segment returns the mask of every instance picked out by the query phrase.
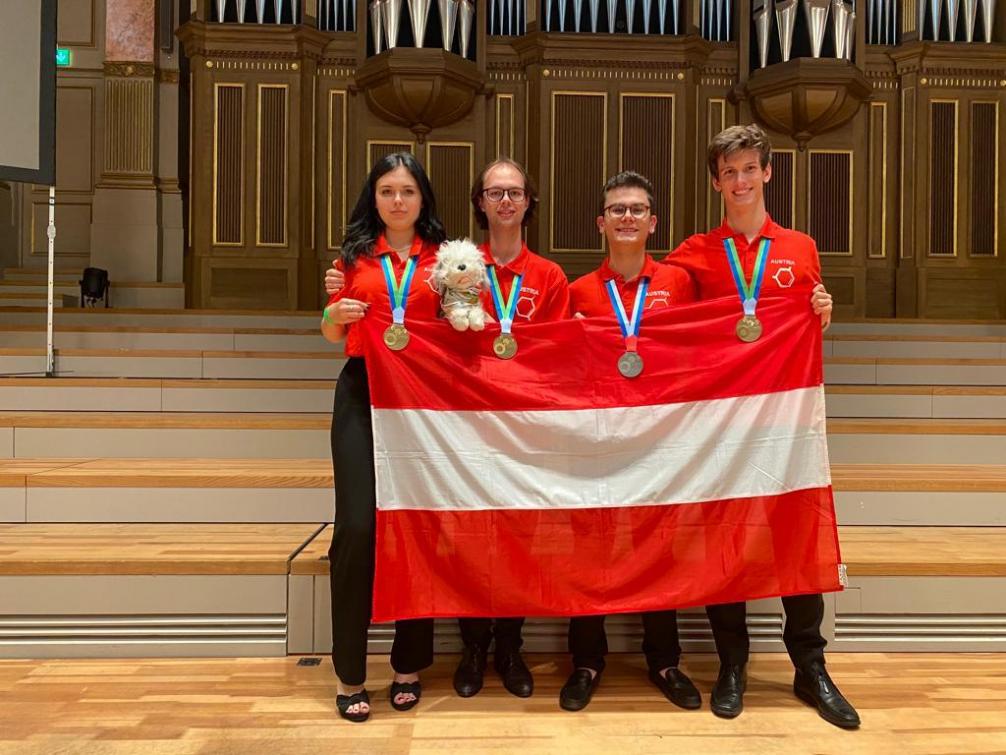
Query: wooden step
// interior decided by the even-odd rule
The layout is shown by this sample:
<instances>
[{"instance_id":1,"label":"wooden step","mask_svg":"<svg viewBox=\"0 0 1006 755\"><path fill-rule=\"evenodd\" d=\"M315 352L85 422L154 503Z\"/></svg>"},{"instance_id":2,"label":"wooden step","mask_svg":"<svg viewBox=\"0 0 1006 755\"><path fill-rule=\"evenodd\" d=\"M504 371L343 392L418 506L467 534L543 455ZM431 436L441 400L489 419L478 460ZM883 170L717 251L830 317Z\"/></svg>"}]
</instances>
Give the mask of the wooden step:
<instances>
[{"instance_id":1,"label":"wooden step","mask_svg":"<svg viewBox=\"0 0 1006 755\"><path fill-rule=\"evenodd\" d=\"M1006 339L1002 336L899 335L849 335L826 336L823 345L825 357L887 358L905 358L931 360L938 359L1006 359Z\"/></svg>"},{"instance_id":2,"label":"wooden step","mask_svg":"<svg viewBox=\"0 0 1006 755\"><path fill-rule=\"evenodd\" d=\"M323 527L310 524L230 525L136 524L0 524L0 575L36 576L67 575L261 575L288 574L291 560Z\"/></svg>"},{"instance_id":3,"label":"wooden step","mask_svg":"<svg viewBox=\"0 0 1006 755\"><path fill-rule=\"evenodd\" d=\"M206 327L202 328L188 328L61 325L54 330L54 347L60 351L85 349L108 350L168 350L301 352L328 352L333 348L316 329L271 329ZM0 326L0 340L6 348L38 348L45 346L46 330L43 324Z\"/></svg>"},{"instance_id":4,"label":"wooden step","mask_svg":"<svg viewBox=\"0 0 1006 755\"><path fill-rule=\"evenodd\" d=\"M57 375L71 377L200 378L287 379L335 380L345 362L341 347L332 346L331 351L245 351L105 349L61 349L55 354ZM44 372L45 348L0 349L0 371L9 375L37 373L41 362Z\"/></svg>"},{"instance_id":5,"label":"wooden step","mask_svg":"<svg viewBox=\"0 0 1006 755\"><path fill-rule=\"evenodd\" d=\"M897 318L886 318L882 319L861 319L845 321L834 321L825 336L852 335L901 336L996 337L1006 337L1006 324L1001 321L975 320L944 320Z\"/></svg>"},{"instance_id":6,"label":"wooden step","mask_svg":"<svg viewBox=\"0 0 1006 755\"><path fill-rule=\"evenodd\" d=\"M329 414L296 414L103 412L0 412L0 458L19 458L192 458L328 458L330 454L329 434L331 419Z\"/></svg>"},{"instance_id":7,"label":"wooden step","mask_svg":"<svg viewBox=\"0 0 1006 755\"><path fill-rule=\"evenodd\" d=\"M933 576L1006 577L1006 527L889 527L839 526L839 536L843 560L850 576ZM294 559L290 574L323 575L328 573L328 542L321 536Z\"/></svg>"},{"instance_id":8,"label":"wooden step","mask_svg":"<svg viewBox=\"0 0 1006 755\"><path fill-rule=\"evenodd\" d=\"M850 576L939 576L1006 577L1006 527L882 527L846 526L840 528L840 540L843 558Z\"/></svg>"},{"instance_id":9,"label":"wooden step","mask_svg":"<svg viewBox=\"0 0 1006 755\"><path fill-rule=\"evenodd\" d=\"M56 325L110 325L156 327L222 327L318 329L320 321L320 311L301 312L248 310L208 310L188 309L68 308L61 311L56 318ZM45 306L30 308L5 306L0 300L0 324L45 324Z\"/></svg>"},{"instance_id":10,"label":"wooden step","mask_svg":"<svg viewBox=\"0 0 1006 755\"><path fill-rule=\"evenodd\" d=\"M298 413L331 412L335 383L331 380L263 380L108 378L80 378L66 377L44 378L0 378L0 411L93 411Z\"/></svg>"},{"instance_id":11,"label":"wooden step","mask_svg":"<svg viewBox=\"0 0 1006 755\"><path fill-rule=\"evenodd\" d=\"M908 358L841 357L826 357L824 361L825 382L830 385L846 384L865 385L899 385L994 386L1006 386L1006 359L932 359Z\"/></svg>"}]
</instances>

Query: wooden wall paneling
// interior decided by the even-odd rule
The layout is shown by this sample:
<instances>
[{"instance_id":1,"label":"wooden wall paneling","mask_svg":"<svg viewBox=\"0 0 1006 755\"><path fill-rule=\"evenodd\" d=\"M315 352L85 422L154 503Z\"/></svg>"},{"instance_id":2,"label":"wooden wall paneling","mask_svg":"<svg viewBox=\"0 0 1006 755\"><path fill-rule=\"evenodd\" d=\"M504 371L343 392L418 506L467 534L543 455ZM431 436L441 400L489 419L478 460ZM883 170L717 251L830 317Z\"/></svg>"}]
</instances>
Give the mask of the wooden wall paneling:
<instances>
[{"instance_id":1,"label":"wooden wall paneling","mask_svg":"<svg viewBox=\"0 0 1006 755\"><path fill-rule=\"evenodd\" d=\"M676 142L675 115L676 95L672 93L619 92L618 148L619 170L633 170L647 177L653 185L655 205L651 212L659 218L655 232L648 240L648 246L657 251L668 251L672 246L675 235L675 161L673 151Z\"/></svg>"},{"instance_id":2,"label":"wooden wall paneling","mask_svg":"<svg viewBox=\"0 0 1006 755\"><path fill-rule=\"evenodd\" d=\"M327 104L326 137L326 249L330 251L340 248L344 237L348 211L347 202L347 91L339 89L331 89L328 93Z\"/></svg>"},{"instance_id":3,"label":"wooden wall paneling","mask_svg":"<svg viewBox=\"0 0 1006 755\"><path fill-rule=\"evenodd\" d=\"M721 195L713 187L706 160L706 149L698 149L701 168L701 175L706 187L705 194L706 204L704 221L705 227L697 230L701 232L718 227L721 223L725 213ZM714 136L727 127L727 101L723 98L711 98L707 101L706 120L706 146Z\"/></svg>"},{"instance_id":4,"label":"wooden wall paneling","mask_svg":"<svg viewBox=\"0 0 1006 755\"><path fill-rule=\"evenodd\" d=\"M426 142L426 168L435 192L438 212L444 224L449 238L474 237L474 221L470 200L470 192L475 173L474 155L475 145L471 142Z\"/></svg>"},{"instance_id":5,"label":"wooden wall paneling","mask_svg":"<svg viewBox=\"0 0 1006 755\"><path fill-rule=\"evenodd\" d=\"M214 246L228 246L239 247L244 245L244 183L245 83L215 83L213 94L214 107L213 120L213 199L212 242Z\"/></svg>"},{"instance_id":6,"label":"wooden wall paneling","mask_svg":"<svg viewBox=\"0 0 1006 755\"><path fill-rule=\"evenodd\" d=\"M416 154L416 145L414 141L380 140L367 140L366 145L367 163L365 168L368 175L373 165L383 157L389 154L396 152L407 151Z\"/></svg>"},{"instance_id":7,"label":"wooden wall paneling","mask_svg":"<svg viewBox=\"0 0 1006 755\"><path fill-rule=\"evenodd\" d=\"M516 146L515 129L516 124L515 117L515 94L498 93L495 98L495 128L494 132L495 148L493 159L506 156L512 159L517 159L515 151Z\"/></svg>"},{"instance_id":8,"label":"wooden wall paneling","mask_svg":"<svg viewBox=\"0 0 1006 755\"><path fill-rule=\"evenodd\" d=\"M958 207L958 193L959 104L957 100L945 99L932 99L929 103L930 140L929 145L928 218L927 224L929 239L927 252L930 257L943 256L953 257L957 255Z\"/></svg>"},{"instance_id":9,"label":"wooden wall paneling","mask_svg":"<svg viewBox=\"0 0 1006 755\"><path fill-rule=\"evenodd\" d=\"M58 5L57 24L57 38L59 46L92 48L96 47L96 0L60 0Z\"/></svg>"},{"instance_id":10,"label":"wooden wall paneling","mask_svg":"<svg viewBox=\"0 0 1006 755\"><path fill-rule=\"evenodd\" d=\"M867 206L870 210L866 213L867 227L867 258L885 258L887 253L887 232L889 195L887 190L888 164L888 138L887 103L883 101L869 103Z\"/></svg>"},{"instance_id":11,"label":"wooden wall paneling","mask_svg":"<svg viewBox=\"0 0 1006 755\"><path fill-rule=\"evenodd\" d=\"M915 195L917 142L916 125L916 90L914 86L909 86L902 89L900 115L901 126L899 183L900 187L899 235L900 243L899 258L904 259L914 259L916 246L915 230L917 217Z\"/></svg>"},{"instance_id":12,"label":"wooden wall paneling","mask_svg":"<svg viewBox=\"0 0 1006 755\"><path fill-rule=\"evenodd\" d=\"M288 162L289 84L259 84L257 90L256 151L256 200L255 209L256 245L260 247L287 247L289 175Z\"/></svg>"},{"instance_id":13,"label":"wooden wall paneling","mask_svg":"<svg viewBox=\"0 0 1006 755\"><path fill-rule=\"evenodd\" d=\"M808 233L816 242L821 255L853 256L853 152L849 150L810 150L808 154L809 170L807 201L808 215Z\"/></svg>"},{"instance_id":14,"label":"wooden wall paneling","mask_svg":"<svg viewBox=\"0 0 1006 755\"><path fill-rule=\"evenodd\" d=\"M973 257L982 256L996 256L998 252L999 150L999 102L982 100L971 102L970 119L970 152L969 171L971 175L969 210L970 216L968 254Z\"/></svg>"},{"instance_id":15,"label":"wooden wall paneling","mask_svg":"<svg viewBox=\"0 0 1006 755\"><path fill-rule=\"evenodd\" d=\"M549 138L549 248L551 252L603 252L603 243L592 220L596 217L599 192L607 177L608 129L608 92L553 90L550 94L551 111Z\"/></svg>"},{"instance_id":16,"label":"wooden wall paneling","mask_svg":"<svg viewBox=\"0 0 1006 755\"><path fill-rule=\"evenodd\" d=\"M773 220L785 228L793 228L795 221L796 192L795 179L796 150L790 149L773 149L771 161L772 171L771 179L765 187L765 196L766 208Z\"/></svg>"},{"instance_id":17,"label":"wooden wall paneling","mask_svg":"<svg viewBox=\"0 0 1006 755\"><path fill-rule=\"evenodd\" d=\"M58 265L77 264L84 268L90 255L90 230L94 186L98 176L96 165L101 153L95 138L103 119L99 109L101 101L100 76L75 76L58 77L56 93L56 221L58 229L54 249ZM47 257L48 186L30 185L26 190L21 222L27 231L24 235L23 262L26 266L43 266Z\"/></svg>"},{"instance_id":18,"label":"wooden wall paneling","mask_svg":"<svg viewBox=\"0 0 1006 755\"><path fill-rule=\"evenodd\" d=\"M154 81L152 77L133 77L105 76L104 163L103 174L119 176L151 176L153 172L154 134Z\"/></svg>"}]
</instances>

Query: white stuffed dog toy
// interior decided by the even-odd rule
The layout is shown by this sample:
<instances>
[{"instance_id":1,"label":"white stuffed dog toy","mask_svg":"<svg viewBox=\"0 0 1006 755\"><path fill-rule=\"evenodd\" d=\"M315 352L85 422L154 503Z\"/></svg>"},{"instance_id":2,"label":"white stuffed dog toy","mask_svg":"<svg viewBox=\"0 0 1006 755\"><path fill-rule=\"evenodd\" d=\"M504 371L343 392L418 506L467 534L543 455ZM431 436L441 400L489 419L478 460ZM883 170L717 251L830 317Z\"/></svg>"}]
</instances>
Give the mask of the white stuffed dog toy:
<instances>
[{"instance_id":1,"label":"white stuffed dog toy","mask_svg":"<svg viewBox=\"0 0 1006 755\"><path fill-rule=\"evenodd\" d=\"M486 315L481 306L479 294L488 281L482 252L468 238L444 242L436 255L437 262L433 269L432 281L441 293L441 307L450 324L458 331L470 329L480 332L485 327Z\"/></svg>"}]
</instances>

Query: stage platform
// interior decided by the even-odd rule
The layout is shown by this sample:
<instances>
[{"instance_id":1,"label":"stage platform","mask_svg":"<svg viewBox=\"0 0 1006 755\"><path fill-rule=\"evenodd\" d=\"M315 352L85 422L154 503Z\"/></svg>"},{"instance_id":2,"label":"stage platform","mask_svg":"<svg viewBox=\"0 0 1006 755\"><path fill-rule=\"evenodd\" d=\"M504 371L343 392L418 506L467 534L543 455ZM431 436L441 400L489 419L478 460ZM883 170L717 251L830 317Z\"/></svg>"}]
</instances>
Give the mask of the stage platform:
<instances>
[{"instance_id":1,"label":"stage platform","mask_svg":"<svg viewBox=\"0 0 1006 755\"><path fill-rule=\"evenodd\" d=\"M211 660L0 661L0 752L24 755L134 755L177 755L255 753L302 755L309 753L465 753L548 753L648 753L758 755L873 755L896 752L900 755L957 755L1001 753L1006 745L1006 654L830 654L829 671L862 715L862 727L856 731L837 730L791 694L792 666L784 654L757 654L751 659L744 713L732 721L717 718L710 712L708 699L718 664L712 655L686 655L681 664L703 694L703 708L692 712L675 708L648 682L641 654L612 655L600 686L587 710L572 714L557 707L558 691L570 669L566 655L529 654L528 661L537 681L534 696L523 700L507 694L493 674L480 694L465 700L454 695L450 679L457 656L442 654L423 676L424 699L412 712L396 713L386 699L391 675L386 656L373 656L368 665L368 683L373 704L372 720L360 726L340 720L335 711L336 681L327 657L317 665L301 666L298 658Z\"/></svg>"}]
</instances>

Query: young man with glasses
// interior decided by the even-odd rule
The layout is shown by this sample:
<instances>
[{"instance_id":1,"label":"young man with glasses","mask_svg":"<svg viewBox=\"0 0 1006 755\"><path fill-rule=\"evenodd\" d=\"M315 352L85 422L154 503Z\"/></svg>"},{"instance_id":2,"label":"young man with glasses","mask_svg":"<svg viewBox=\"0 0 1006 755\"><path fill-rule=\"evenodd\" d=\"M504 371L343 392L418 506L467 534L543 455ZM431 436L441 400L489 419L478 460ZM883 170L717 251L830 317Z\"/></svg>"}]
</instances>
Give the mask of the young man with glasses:
<instances>
[{"instance_id":1,"label":"young man with glasses","mask_svg":"<svg viewBox=\"0 0 1006 755\"><path fill-rule=\"evenodd\" d=\"M708 146L707 159L713 187L723 198L726 216L720 227L708 233L692 235L661 262L687 272L695 283L699 299L738 296L738 288L755 288L754 271L763 269L760 292L783 296L793 286L814 284L810 304L825 328L830 322L833 301L822 285L820 263L814 240L805 234L778 226L769 216L765 208L764 187L771 178L771 146L767 135L758 125L732 126L716 136ZM861 722L857 713L832 680L825 667L824 650L826 642L820 631L825 608L821 594L784 596L782 600L786 619L783 639L795 668L793 687L795 695L816 708L823 719L842 728L857 728ZM732 718L742 713L749 645L745 603L731 603L707 608L714 631L725 641L717 643L722 665L711 695L711 707L718 716Z\"/></svg>"},{"instance_id":2,"label":"young man with glasses","mask_svg":"<svg viewBox=\"0 0 1006 755\"><path fill-rule=\"evenodd\" d=\"M690 277L681 269L657 264L646 251L647 240L655 231L658 219L653 213L652 185L644 176L631 171L624 171L610 178L603 188L600 214L596 219L597 228L607 241L608 255L599 268L575 281L570 287L571 312L578 317L616 317L624 324L636 312L641 323L645 323L645 312L695 300L695 293ZM649 678L672 703L686 709L700 708L701 696L691 681L678 667L681 651L675 610L646 612L642 616L644 635L642 647L649 670ZM570 620L568 641L574 670L560 691L560 707L575 712L586 707L598 685L604 668L607 643L604 627L605 615L574 617Z\"/></svg>"},{"instance_id":3,"label":"young man with glasses","mask_svg":"<svg viewBox=\"0 0 1006 755\"><path fill-rule=\"evenodd\" d=\"M522 165L508 158L500 158L486 166L474 184L470 197L476 220L481 228L487 231L487 242L481 245L486 265L492 268L491 284L482 294L483 307L500 322L508 314L508 328L521 323L536 323L566 319L569 315L569 287L567 277L560 266L531 251L523 240L523 230L531 220L538 201L536 188ZM463 697L473 696L482 689L490 645L495 638L494 666L507 690L518 697L529 697L533 691L533 677L521 656L523 617L504 618L461 618L459 624L464 647L453 681L457 694ZM331 267L325 275L325 290L331 295L343 286L342 273ZM500 303L509 313L500 313L496 300ZM490 289L499 286L496 297Z\"/></svg>"},{"instance_id":4,"label":"young man with glasses","mask_svg":"<svg viewBox=\"0 0 1006 755\"><path fill-rule=\"evenodd\" d=\"M486 242L481 245L487 267L491 267L491 286L499 285L498 300L489 289L483 292L483 305L499 322L505 318L496 300L505 307L513 299L513 324L548 322L567 318L569 306L568 279L560 266L531 251L523 240L523 230L531 220L538 201L536 188L522 165L508 158L500 158L486 166L472 187L471 201L476 220L482 229L488 231ZM521 655L523 617L505 618L461 618L459 622L464 649L453 679L456 692L463 697L475 696L482 687L490 641L495 639L494 666L507 690L518 697L529 697L533 691L533 678Z\"/></svg>"}]
</instances>

